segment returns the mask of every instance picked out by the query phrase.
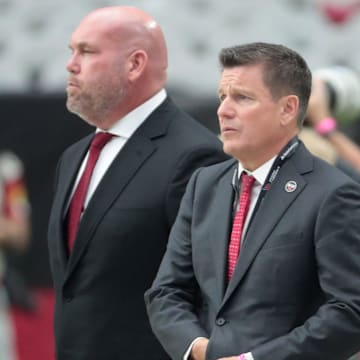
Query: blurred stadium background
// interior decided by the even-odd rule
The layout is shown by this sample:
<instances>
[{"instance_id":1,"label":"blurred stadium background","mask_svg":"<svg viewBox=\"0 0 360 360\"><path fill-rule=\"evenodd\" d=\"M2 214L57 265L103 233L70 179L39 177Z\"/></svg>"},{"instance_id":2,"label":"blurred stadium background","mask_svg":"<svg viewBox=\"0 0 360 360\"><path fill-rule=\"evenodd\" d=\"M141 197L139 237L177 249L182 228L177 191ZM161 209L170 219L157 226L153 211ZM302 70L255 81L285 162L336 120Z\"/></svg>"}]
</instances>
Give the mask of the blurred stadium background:
<instances>
[{"instance_id":1,"label":"blurred stadium background","mask_svg":"<svg viewBox=\"0 0 360 360\"><path fill-rule=\"evenodd\" d=\"M12 150L20 156L25 164L27 181L32 209L32 231L31 246L24 256L10 255L10 260L20 273L23 286L34 306L14 309L14 317L17 322L17 345L19 349L19 360L53 360L51 333L51 280L47 257L46 229L52 194L52 182L57 160L64 148L92 130L65 109L65 86L67 75L64 67L70 54L68 44L71 33L84 15L94 8L112 5L131 5L139 7L150 13L163 28L169 49L169 73L168 90L176 101L212 130L217 132L216 108L217 83L220 75L217 56L222 47L253 41L261 41L281 43L299 51L314 70L339 65L347 66L360 73L360 48L357 44L360 31L360 12L358 0L229 0L222 2L215 0L183 0L179 1L159 0L109 1L105 0L0 0L0 119L1 123L0 140L1 148ZM360 129L357 121L347 125L345 130L359 143Z\"/></svg>"}]
</instances>

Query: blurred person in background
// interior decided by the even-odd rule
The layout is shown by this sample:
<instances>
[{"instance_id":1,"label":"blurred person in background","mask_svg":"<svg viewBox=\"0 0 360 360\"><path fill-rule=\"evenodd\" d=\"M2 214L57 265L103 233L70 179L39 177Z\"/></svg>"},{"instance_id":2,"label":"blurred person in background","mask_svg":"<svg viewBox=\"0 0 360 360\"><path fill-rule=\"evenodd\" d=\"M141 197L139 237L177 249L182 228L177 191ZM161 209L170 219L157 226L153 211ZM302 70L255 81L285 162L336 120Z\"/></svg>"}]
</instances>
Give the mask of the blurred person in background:
<instances>
[{"instance_id":1,"label":"blurred person in background","mask_svg":"<svg viewBox=\"0 0 360 360\"><path fill-rule=\"evenodd\" d=\"M16 359L16 354L14 336L14 328L10 317L8 293L6 286L7 269L5 252L12 249L22 251L27 247L30 235L30 210L25 183L23 165L20 159L13 153L9 151L3 150L0 153L0 356L1 360L12 360Z\"/></svg>"},{"instance_id":2,"label":"blurred person in background","mask_svg":"<svg viewBox=\"0 0 360 360\"><path fill-rule=\"evenodd\" d=\"M360 147L351 139L339 129L337 120L331 110L328 91L324 80L315 75L313 81L311 96L310 97L306 120L306 124L311 126L304 127L299 137L304 141L311 151L338 167L354 179L360 182Z\"/></svg>"},{"instance_id":3,"label":"blurred person in background","mask_svg":"<svg viewBox=\"0 0 360 360\"><path fill-rule=\"evenodd\" d=\"M309 102L306 120L310 128L306 127L302 130L300 137L311 151L316 155L335 165L356 181L360 182L360 147L351 139L338 128L338 123L332 112L329 99L329 92L323 79L315 75L313 78L312 90ZM360 355L354 355L350 360L360 359Z\"/></svg>"},{"instance_id":4,"label":"blurred person in background","mask_svg":"<svg viewBox=\"0 0 360 360\"><path fill-rule=\"evenodd\" d=\"M162 360L168 357L152 333L146 314L143 293L151 285L166 247L169 232L177 213L179 204L189 178L195 169L227 159L216 136L176 106L165 90L167 74L167 49L162 30L153 18L138 8L120 6L97 9L86 16L73 33L70 42L71 56L68 63L67 109L95 127L96 131L67 149L59 160L56 177L56 190L49 222L48 240L51 266L55 291L55 343L57 360L95 360L104 359Z\"/></svg>"},{"instance_id":5,"label":"blurred person in background","mask_svg":"<svg viewBox=\"0 0 360 360\"><path fill-rule=\"evenodd\" d=\"M223 49L220 54L222 72L219 84L219 100L218 116L225 152L233 156L232 160L200 169L191 177L170 235L167 249L152 287L144 294L152 328L172 359L211 360L261 360L265 359L288 360L345 360L360 349L360 186L338 169L310 153L298 138L305 116L311 91L311 73L304 59L297 53L282 45L262 43L252 43Z\"/></svg>"}]
</instances>

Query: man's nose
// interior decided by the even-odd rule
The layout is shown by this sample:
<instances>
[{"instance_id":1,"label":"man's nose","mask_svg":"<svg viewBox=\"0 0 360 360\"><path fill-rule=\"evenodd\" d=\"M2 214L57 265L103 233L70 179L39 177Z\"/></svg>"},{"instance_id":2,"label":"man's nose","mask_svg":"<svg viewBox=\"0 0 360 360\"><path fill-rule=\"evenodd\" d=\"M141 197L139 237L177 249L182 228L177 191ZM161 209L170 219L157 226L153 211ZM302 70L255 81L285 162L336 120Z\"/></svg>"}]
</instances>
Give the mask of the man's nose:
<instances>
[{"instance_id":1,"label":"man's nose","mask_svg":"<svg viewBox=\"0 0 360 360\"><path fill-rule=\"evenodd\" d=\"M224 118L231 118L234 116L235 112L233 107L229 98L223 99L219 106L217 112L219 119Z\"/></svg>"},{"instance_id":2,"label":"man's nose","mask_svg":"<svg viewBox=\"0 0 360 360\"><path fill-rule=\"evenodd\" d=\"M74 53L69 59L66 65L66 68L68 72L73 73L78 73L80 70L80 65L78 59Z\"/></svg>"}]
</instances>

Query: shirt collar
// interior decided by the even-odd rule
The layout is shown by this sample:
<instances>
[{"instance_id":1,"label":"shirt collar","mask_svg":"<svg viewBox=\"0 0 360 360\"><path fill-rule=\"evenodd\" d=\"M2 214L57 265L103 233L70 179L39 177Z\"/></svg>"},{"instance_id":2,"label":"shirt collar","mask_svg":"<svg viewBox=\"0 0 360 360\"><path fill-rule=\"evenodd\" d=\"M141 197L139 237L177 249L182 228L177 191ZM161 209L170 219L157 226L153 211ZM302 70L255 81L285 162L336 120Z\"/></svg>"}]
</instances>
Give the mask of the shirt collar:
<instances>
[{"instance_id":1,"label":"shirt collar","mask_svg":"<svg viewBox=\"0 0 360 360\"><path fill-rule=\"evenodd\" d=\"M244 170L248 175L252 175L261 186L263 186L265 182L269 172L277 156L275 156L269 160L259 167L252 172L249 171L245 169L239 161L238 166L238 176L240 177L241 174Z\"/></svg>"},{"instance_id":2,"label":"shirt collar","mask_svg":"<svg viewBox=\"0 0 360 360\"><path fill-rule=\"evenodd\" d=\"M127 139L131 137L136 130L147 118L166 98L167 94L165 89L161 89L159 92L145 102L117 121L108 131L110 133ZM97 128L96 132L103 131Z\"/></svg>"}]
</instances>

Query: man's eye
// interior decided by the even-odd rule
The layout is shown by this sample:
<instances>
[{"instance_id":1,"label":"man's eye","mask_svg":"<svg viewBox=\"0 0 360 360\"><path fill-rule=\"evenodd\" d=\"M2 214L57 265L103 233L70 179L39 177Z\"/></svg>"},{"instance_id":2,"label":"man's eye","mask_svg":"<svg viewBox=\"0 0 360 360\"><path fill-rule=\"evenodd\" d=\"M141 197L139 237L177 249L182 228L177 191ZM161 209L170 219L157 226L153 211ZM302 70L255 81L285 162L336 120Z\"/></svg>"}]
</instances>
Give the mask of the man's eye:
<instances>
[{"instance_id":1,"label":"man's eye","mask_svg":"<svg viewBox=\"0 0 360 360\"><path fill-rule=\"evenodd\" d=\"M244 100L248 99L248 97L242 94L239 94L234 97L238 100Z\"/></svg>"},{"instance_id":2,"label":"man's eye","mask_svg":"<svg viewBox=\"0 0 360 360\"><path fill-rule=\"evenodd\" d=\"M239 95L234 96L234 100L237 102L247 102L252 100L253 98L250 96L243 94L237 94Z\"/></svg>"}]
</instances>

